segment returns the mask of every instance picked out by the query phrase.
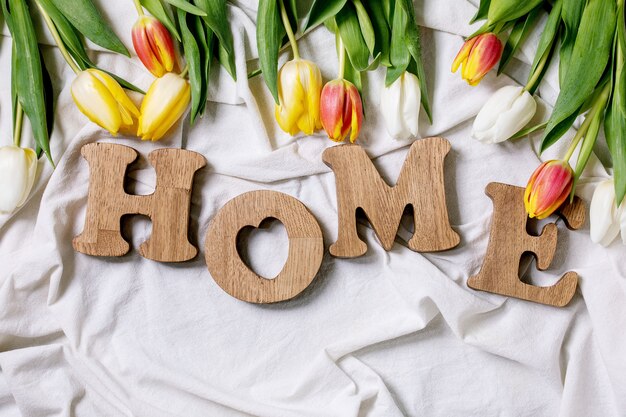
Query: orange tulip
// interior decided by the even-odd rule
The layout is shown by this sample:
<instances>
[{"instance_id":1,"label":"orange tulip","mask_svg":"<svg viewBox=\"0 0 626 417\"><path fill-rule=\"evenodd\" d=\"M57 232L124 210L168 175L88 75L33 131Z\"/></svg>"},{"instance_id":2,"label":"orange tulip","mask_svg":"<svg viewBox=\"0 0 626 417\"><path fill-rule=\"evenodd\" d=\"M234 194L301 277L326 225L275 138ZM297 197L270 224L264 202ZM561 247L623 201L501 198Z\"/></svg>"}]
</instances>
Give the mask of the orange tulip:
<instances>
[{"instance_id":1,"label":"orange tulip","mask_svg":"<svg viewBox=\"0 0 626 417\"><path fill-rule=\"evenodd\" d=\"M462 47L454 60L451 68L452 72L456 72L461 65L462 67L462 78L468 82L472 86L477 85L481 80L496 64L500 60L503 50L502 44L495 34L491 33L485 33L467 40Z\"/></svg>"},{"instance_id":2,"label":"orange tulip","mask_svg":"<svg viewBox=\"0 0 626 417\"><path fill-rule=\"evenodd\" d=\"M524 196L524 202L525 208L530 218L544 219L550 215L563 204L572 190L574 174L572 169L567 161L557 160L551 160L541 164L534 172L529 180Z\"/></svg>"},{"instance_id":3,"label":"orange tulip","mask_svg":"<svg viewBox=\"0 0 626 417\"><path fill-rule=\"evenodd\" d=\"M320 101L320 111L321 123L331 140L339 142L344 141L350 131L350 142L354 143L359 133L361 127L363 116L362 102L358 90L355 85L348 81L343 79L336 79L327 83L322 90Z\"/></svg>"},{"instance_id":4,"label":"orange tulip","mask_svg":"<svg viewBox=\"0 0 626 417\"><path fill-rule=\"evenodd\" d=\"M141 15L132 28L132 40L134 48L139 58L147 69L156 77L160 77L173 70L176 59L174 44L169 32L161 22L152 16Z\"/></svg>"}]
</instances>

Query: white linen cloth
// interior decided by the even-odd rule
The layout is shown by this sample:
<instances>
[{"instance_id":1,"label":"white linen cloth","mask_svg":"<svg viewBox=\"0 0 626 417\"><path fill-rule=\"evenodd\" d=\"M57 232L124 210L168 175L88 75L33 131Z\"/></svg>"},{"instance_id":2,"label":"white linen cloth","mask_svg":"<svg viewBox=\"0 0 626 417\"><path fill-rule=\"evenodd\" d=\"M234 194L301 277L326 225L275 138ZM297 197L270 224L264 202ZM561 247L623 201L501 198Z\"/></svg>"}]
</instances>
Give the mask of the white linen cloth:
<instances>
[{"instance_id":1,"label":"white linen cloth","mask_svg":"<svg viewBox=\"0 0 626 417\"><path fill-rule=\"evenodd\" d=\"M590 242L587 227L572 233L559 226L559 246L551 269L541 273L530 267L534 284L549 285L569 269L580 273L580 287L570 305L560 309L471 290L465 281L479 270L486 248L493 205L483 190L492 180L523 186L540 161L529 139L484 146L470 138L471 121L493 90L516 81L491 73L473 89L450 71L451 61L471 29L467 23L477 8L464 0L428 0L416 2L434 119L430 126L422 113L421 136L441 135L451 140L452 150L445 162L447 201L451 223L462 239L457 249L434 254L416 254L397 242L389 253L382 249L368 224L358 226L368 245L367 255L353 260L334 259L327 254L313 285L295 300L262 307L236 300L221 290L211 278L204 261L204 237L209 222L227 201L248 190L268 189L284 192L303 201L319 221L328 247L338 235L334 176L321 160L322 150L334 144L321 132L312 137L289 138L273 120L273 102L260 77L247 80L246 73L256 67L255 0L241 0L228 5L237 56L238 81L234 84L223 70L215 71L206 115L193 128L184 123L158 143L110 137L76 110L68 90L74 76L54 47L45 51L58 95L51 152L59 164L55 172L42 159L39 177L29 202L17 212L0 218L0 416L238 416L288 417L499 416L626 416L626 267L623 245L615 243L607 250ZM118 142L139 150L142 161L129 170L131 191L144 195L154 190L154 173L144 158L153 149L179 146L204 154L209 165L198 173L193 192L190 233L201 254L193 260L182 264L162 264L142 258L136 248L150 235L150 222L139 216L126 223L125 235L131 242L131 253L121 258L97 258L74 252L70 242L83 228L89 179L88 165L80 155L81 146L96 141ZM385 132L377 107L384 69L367 74L365 84L366 119L359 140L387 181L395 182L410 143L392 141ZM275 276L287 256L285 229L276 223L269 230L252 233L247 244L251 266L264 276ZM301 55L318 63L326 80L334 78L337 63L332 35L322 26L300 39ZM6 27L0 45L0 124L2 145L10 143L10 41ZM138 62L91 47L99 64L146 88L152 78ZM98 4L130 50L130 29L135 18L132 1L102 1ZM522 79L540 32L540 27L512 65L515 78ZM607 173L595 162L580 193L589 197L594 181ZM552 68L541 92L553 104L558 86ZM560 143L541 158L556 157L566 145ZM402 239L409 238L408 221L400 229ZM51 43L44 29L41 42Z\"/></svg>"}]
</instances>

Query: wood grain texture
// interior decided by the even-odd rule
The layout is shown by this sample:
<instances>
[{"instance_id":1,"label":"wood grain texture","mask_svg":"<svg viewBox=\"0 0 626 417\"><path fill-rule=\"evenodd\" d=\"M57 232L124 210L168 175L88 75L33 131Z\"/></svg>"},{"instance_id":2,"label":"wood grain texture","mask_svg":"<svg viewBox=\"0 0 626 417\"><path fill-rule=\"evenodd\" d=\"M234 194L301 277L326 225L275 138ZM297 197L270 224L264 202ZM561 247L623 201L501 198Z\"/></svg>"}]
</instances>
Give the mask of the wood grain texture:
<instances>
[{"instance_id":1,"label":"wood grain texture","mask_svg":"<svg viewBox=\"0 0 626 417\"><path fill-rule=\"evenodd\" d=\"M126 168L139 156L135 150L126 146L108 143L93 143L84 146L80 151L90 165L90 181L86 216L83 232L72 241L76 251L95 256L121 256L129 252L129 244L123 238L120 232L122 216L126 214L141 214L150 217L152 221L152 233L149 239L140 246L139 251L142 256L156 261L167 262L182 262L196 257L197 249L190 244L187 237L192 186L195 172L206 165L205 157L197 153L179 149L158 149L149 154L148 159L156 171L156 187L153 194L144 196L130 195L125 192L124 187Z\"/></svg>"},{"instance_id":2,"label":"wood grain texture","mask_svg":"<svg viewBox=\"0 0 626 417\"><path fill-rule=\"evenodd\" d=\"M530 252L534 255L538 270L546 270L553 260L557 243L557 226L553 223L547 224L539 236L533 236L527 233L528 216L523 204L524 188L500 183L490 183L486 189L486 194L492 199L494 207L489 241L486 255L479 273L468 280L468 286L474 289L559 307L567 305L573 297L577 286L578 276L575 272L566 272L556 284L546 287L539 287L522 282L518 276L521 257L526 252ZM581 227L585 218L585 204L577 197L572 204L567 204L559 209L558 214L565 219L566 224L573 229Z\"/></svg>"},{"instance_id":3,"label":"wood grain texture","mask_svg":"<svg viewBox=\"0 0 626 417\"><path fill-rule=\"evenodd\" d=\"M308 287L315 277L320 267L324 251L322 231L316 219L300 201L283 193L263 190L245 193L229 201L211 221L205 238L205 256L209 271L219 286L232 296L240 300L255 303L273 303L287 300L295 297ZM240 230L247 226L259 227L262 221L269 218L277 219L285 226L289 240L288 258L281 272L274 279L267 279L258 275L243 262L237 250L237 238Z\"/></svg>"},{"instance_id":4,"label":"wood grain texture","mask_svg":"<svg viewBox=\"0 0 626 417\"><path fill-rule=\"evenodd\" d=\"M323 160L334 172L336 180L338 213L338 239L329 249L332 256L343 258L359 257L367 252L367 244L359 238L356 228L356 209L361 208L372 226L382 246L387 250L391 250L405 207L410 204L413 208L414 226L415 231L408 243L409 248L418 252L429 252L447 250L458 245L460 238L449 224L444 185L444 159L451 147L447 140L437 137L416 140L411 146L395 186L389 186L380 175L363 149L357 145L339 145L326 149L323 154Z\"/></svg>"}]
</instances>

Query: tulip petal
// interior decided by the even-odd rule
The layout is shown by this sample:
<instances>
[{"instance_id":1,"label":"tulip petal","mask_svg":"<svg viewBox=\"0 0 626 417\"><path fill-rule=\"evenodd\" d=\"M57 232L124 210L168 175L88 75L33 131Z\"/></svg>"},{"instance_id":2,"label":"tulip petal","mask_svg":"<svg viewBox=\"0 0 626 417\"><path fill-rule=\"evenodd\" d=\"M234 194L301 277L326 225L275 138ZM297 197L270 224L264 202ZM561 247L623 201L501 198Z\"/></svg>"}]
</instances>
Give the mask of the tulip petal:
<instances>
[{"instance_id":1,"label":"tulip petal","mask_svg":"<svg viewBox=\"0 0 626 417\"><path fill-rule=\"evenodd\" d=\"M418 135L419 123L419 117L421 98L421 94L418 77L409 72L405 72L402 77L402 114L406 128L410 133L410 135L414 137Z\"/></svg>"},{"instance_id":2,"label":"tulip petal","mask_svg":"<svg viewBox=\"0 0 626 417\"><path fill-rule=\"evenodd\" d=\"M132 29L132 40L135 51L143 64L151 73L157 77L160 77L164 75L165 71L162 65L152 49L151 43L146 29L147 23L150 18L147 16L143 16L138 19Z\"/></svg>"},{"instance_id":3,"label":"tulip petal","mask_svg":"<svg viewBox=\"0 0 626 417\"><path fill-rule=\"evenodd\" d=\"M156 19L154 19L148 23L146 30L149 42L152 50L165 72L171 72L174 66L175 58L175 54L173 42L169 32L161 22Z\"/></svg>"},{"instance_id":4,"label":"tulip petal","mask_svg":"<svg viewBox=\"0 0 626 417\"><path fill-rule=\"evenodd\" d=\"M402 77L401 76L388 87L382 89L381 96L381 103L380 110L384 120L386 128L390 136L397 140L404 140L409 138L411 133L409 129L406 126L403 119L402 102L403 98Z\"/></svg>"},{"instance_id":5,"label":"tulip petal","mask_svg":"<svg viewBox=\"0 0 626 417\"><path fill-rule=\"evenodd\" d=\"M183 114L190 100L190 88L189 84L185 79L174 73L167 73L162 77L155 80L150 87L141 105L141 115L139 119L138 135L145 140L157 140L163 137L167 132Z\"/></svg>"},{"instance_id":6,"label":"tulip petal","mask_svg":"<svg viewBox=\"0 0 626 417\"><path fill-rule=\"evenodd\" d=\"M80 73L73 82L71 88L71 94L79 110L87 116L92 121L110 132L111 134L116 135L122 122L118 104L114 97L102 81L94 75L91 70L87 70Z\"/></svg>"},{"instance_id":7,"label":"tulip petal","mask_svg":"<svg viewBox=\"0 0 626 417\"><path fill-rule=\"evenodd\" d=\"M323 127L331 140L342 141L341 137L344 129L343 122L347 108L349 107L349 103L346 102L348 98L345 92L343 80L336 79L329 82L323 87L320 100L320 119Z\"/></svg>"},{"instance_id":8,"label":"tulip petal","mask_svg":"<svg viewBox=\"0 0 626 417\"><path fill-rule=\"evenodd\" d=\"M88 71L101 81L113 96L114 98L122 108L136 118L140 116L140 111L128 96L126 92L116 80L108 74L100 70L94 69L89 69Z\"/></svg>"},{"instance_id":9,"label":"tulip petal","mask_svg":"<svg viewBox=\"0 0 626 417\"><path fill-rule=\"evenodd\" d=\"M21 148L12 145L0 148L0 212L5 213L9 213L24 204L28 197L34 183L37 167L37 158L36 154L32 149L26 148Z\"/></svg>"},{"instance_id":10,"label":"tulip petal","mask_svg":"<svg viewBox=\"0 0 626 417\"><path fill-rule=\"evenodd\" d=\"M613 180L606 180L597 185L591 201L589 214L590 218L590 237L592 242L607 246L611 244L620 231L620 227L618 211L615 201L615 194Z\"/></svg>"},{"instance_id":11,"label":"tulip petal","mask_svg":"<svg viewBox=\"0 0 626 417\"><path fill-rule=\"evenodd\" d=\"M486 33L478 36L476 41L473 45L468 57L463 66L462 71L462 78L466 80L472 86L477 85L482 79L496 64L499 60L502 54L503 48L502 44L495 34L491 33Z\"/></svg>"},{"instance_id":12,"label":"tulip petal","mask_svg":"<svg viewBox=\"0 0 626 417\"><path fill-rule=\"evenodd\" d=\"M455 73L461 65L465 63L478 37L473 37L473 38L466 40L452 63L451 72Z\"/></svg>"},{"instance_id":13,"label":"tulip petal","mask_svg":"<svg viewBox=\"0 0 626 417\"><path fill-rule=\"evenodd\" d=\"M354 143L356 140L360 131L363 117L362 101L359 93L357 88L350 82L346 81L347 85L348 83L347 91L349 95L349 100L351 105L350 132L350 142Z\"/></svg>"}]
</instances>

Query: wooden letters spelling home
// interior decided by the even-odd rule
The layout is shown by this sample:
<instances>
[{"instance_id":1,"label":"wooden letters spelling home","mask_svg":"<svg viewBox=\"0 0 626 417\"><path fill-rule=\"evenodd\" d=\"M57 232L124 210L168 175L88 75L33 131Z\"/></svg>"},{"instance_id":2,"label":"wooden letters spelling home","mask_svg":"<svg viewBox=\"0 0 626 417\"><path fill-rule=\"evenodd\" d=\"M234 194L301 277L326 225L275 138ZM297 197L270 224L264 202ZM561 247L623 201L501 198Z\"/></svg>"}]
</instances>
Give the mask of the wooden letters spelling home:
<instances>
[{"instance_id":1,"label":"wooden letters spelling home","mask_svg":"<svg viewBox=\"0 0 626 417\"><path fill-rule=\"evenodd\" d=\"M251 303L271 303L290 299L301 293L314 279L321 265L324 249L322 232L316 219L301 202L285 194L272 191L255 191L240 195L227 203L211 221L205 238L205 258L210 273L221 288L234 297ZM388 185L381 177L363 149L356 145L340 145L325 150L323 160L335 173L338 205L338 240L328 248L334 257L349 258L362 256L367 251L367 244L359 238L356 228L356 210L362 208L384 249L391 250L405 208L410 205L413 209L414 234L407 246L417 252L443 251L457 246L460 239L449 223L445 198L443 161L451 146L444 138L428 138L412 143L395 186ZM150 153L149 159L158 174L154 194L147 196L128 195L124 189L126 167L138 157L132 148L116 144L97 143L84 146L81 152L90 165L90 184L84 231L72 241L76 251L96 256L123 256L130 248L120 233L121 217L127 214L144 214L152 219L152 236L140 246L139 252L144 257L163 262L181 262L193 258L198 251L188 240L189 210L194 173L205 165L205 158L194 152L176 149L160 149ZM547 225L540 236L530 236L526 230L527 217L523 205L523 188L492 182L485 191L493 200L494 212L487 254L481 270L467 282L471 288L556 306L564 306L572 299L577 283L577 274L567 272L556 285L544 288L523 283L518 276L520 257L526 252L535 253L538 269L547 269L554 255L557 241L555 224ZM246 226L258 227L266 218L274 218L284 223L289 239L288 258L281 272L273 279L266 279L253 272L241 259L237 250L237 235ZM561 208L559 212L570 229L579 228L584 221L585 206L578 198L574 203Z\"/></svg>"}]
</instances>

